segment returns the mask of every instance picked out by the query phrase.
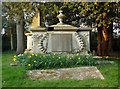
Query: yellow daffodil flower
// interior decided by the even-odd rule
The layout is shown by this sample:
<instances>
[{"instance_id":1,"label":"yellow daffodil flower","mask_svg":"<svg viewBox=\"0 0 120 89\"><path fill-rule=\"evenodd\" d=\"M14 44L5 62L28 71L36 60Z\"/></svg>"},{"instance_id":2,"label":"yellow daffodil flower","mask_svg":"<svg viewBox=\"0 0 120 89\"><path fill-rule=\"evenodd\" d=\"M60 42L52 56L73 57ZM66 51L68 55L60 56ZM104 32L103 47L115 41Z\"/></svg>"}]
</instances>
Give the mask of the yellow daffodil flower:
<instances>
[{"instance_id":1,"label":"yellow daffodil flower","mask_svg":"<svg viewBox=\"0 0 120 89\"><path fill-rule=\"evenodd\" d=\"M36 56L38 56L37 53Z\"/></svg>"},{"instance_id":2,"label":"yellow daffodil flower","mask_svg":"<svg viewBox=\"0 0 120 89\"><path fill-rule=\"evenodd\" d=\"M15 57L13 60L14 61L16 61Z\"/></svg>"},{"instance_id":3,"label":"yellow daffodil flower","mask_svg":"<svg viewBox=\"0 0 120 89\"><path fill-rule=\"evenodd\" d=\"M106 58L109 58L107 55Z\"/></svg>"},{"instance_id":4,"label":"yellow daffodil flower","mask_svg":"<svg viewBox=\"0 0 120 89\"><path fill-rule=\"evenodd\" d=\"M42 56L45 57L45 55Z\"/></svg>"},{"instance_id":5,"label":"yellow daffodil flower","mask_svg":"<svg viewBox=\"0 0 120 89\"><path fill-rule=\"evenodd\" d=\"M34 56L34 54L31 55Z\"/></svg>"},{"instance_id":6,"label":"yellow daffodil flower","mask_svg":"<svg viewBox=\"0 0 120 89\"><path fill-rule=\"evenodd\" d=\"M31 66L31 64L28 64L28 66Z\"/></svg>"},{"instance_id":7,"label":"yellow daffodil flower","mask_svg":"<svg viewBox=\"0 0 120 89\"><path fill-rule=\"evenodd\" d=\"M14 57L16 57L15 55Z\"/></svg>"},{"instance_id":8,"label":"yellow daffodil flower","mask_svg":"<svg viewBox=\"0 0 120 89\"><path fill-rule=\"evenodd\" d=\"M80 59L80 58L81 57L77 58Z\"/></svg>"},{"instance_id":9,"label":"yellow daffodil flower","mask_svg":"<svg viewBox=\"0 0 120 89\"><path fill-rule=\"evenodd\" d=\"M19 55L22 56L22 54Z\"/></svg>"},{"instance_id":10,"label":"yellow daffodil flower","mask_svg":"<svg viewBox=\"0 0 120 89\"><path fill-rule=\"evenodd\" d=\"M77 53L77 56L79 56L79 53Z\"/></svg>"},{"instance_id":11,"label":"yellow daffodil flower","mask_svg":"<svg viewBox=\"0 0 120 89\"><path fill-rule=\"evenodd\" d=\"M41 56L40 57L41 59Z\"/></svg>"},{"instance_id":12,"label":"yellow daffodil flower","mask_svg":"<svg viewBox=\"0 0 120 89\"><path fill-rule=\"evenodd\" d=\"M31 58L31 56L28 57Z\"/></svg>"},{"instance_id":13,"label":"yellow daffodil flower","mask_svg":"<svg viewBox=\"0 0 120 89\"><path fill-rule=\"evenodd\" d=\"M36 61L33 62L36 63Z\"/></svg>"},{"instance_id":14,"label":"yellow daffodil flower","mask_svg":"<svg viewBox=\"0 0 120 89\"><path fill-rule=\"evenodd\" d=\"M60 57L59 58L60 60Z\"/></svg>"},{"instance_id":15,"label":"yellow daffodil flower","mask_svg":"<svg viewBox=\"0 0 120 89\"><path fill-rule=\"evenodd\" d=\"M55 52L54 55L56 55Z\"/></svg>"},{"instance_id":16,"label":"yellow daffodil flower","mask_svg":"<svg viewBox=\"0 0 120 89\"><path fill-rule=\"evenodd\" d=\"M51 57L54 58L54 56Z\"/></svg>"},{"instance_id":17,"label":"yellow daffodil flower","mask_svg":"<svg viewBox=\"0 0 120 89\"><path fill-rule=\"evenodd\" d=\"M70 61L72 59L70 56Z\"/></svg>"}]
</instances>

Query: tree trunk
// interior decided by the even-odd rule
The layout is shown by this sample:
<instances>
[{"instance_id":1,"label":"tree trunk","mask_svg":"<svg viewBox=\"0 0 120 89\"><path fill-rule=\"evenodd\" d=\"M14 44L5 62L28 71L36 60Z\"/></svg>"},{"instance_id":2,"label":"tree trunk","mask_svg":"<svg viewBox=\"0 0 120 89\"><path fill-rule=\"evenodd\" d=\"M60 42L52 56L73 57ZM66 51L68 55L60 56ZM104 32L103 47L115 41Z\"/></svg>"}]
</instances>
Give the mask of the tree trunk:
<instances>
[{"instance_id":1,"label":"tree trunk","mask_svg":"<svg viewBox=\"0 0 120 89\"><path fill-rule=\"evenodd\" d=\"M10 37L11 49L12 51L14 49L13 42L13 31L10 26Z\"/></svg>"},{"instance_id":2,"label":"tree trunk","mask_svg":"<svg viewBox=\"0 0 120 89\"><path fill-rule=\"evenodd\" d=\"M98 36L97 34L98 46L98 55L101 56L102 54L102 28L98 27L97 26Z\"/></svg>"},{"instance_id":3,"label":"tree trunk","mask_svg":"<svg viewBox=\"0 0 120 89\"><path fill-rule=\"evenodd\" d=\"M104 25L100 28L97 27L98 33L98 53L99 57L100 55L104 56L108 55L108 51L111 50L112 50L112 36L113 26L113 22L110 26L108 30L107 26L108 26L107 22L109 18L107 18L107 13L103 13L103 16L102 21L103 19L105 23L102 24Z\"/></svg>"},{"instance_id":4,"label":"tree trunk","mask_svg":"<svg viewBox=\"0 0 120 89\"><path fill-rule=\"evenodd\" d=\"M21 20L19 24L18 22L16 26L17 38L17 54L24 53L24 33L23 24L23 20Z\"/></svg>"},{"instance_id":5,"label":"tree trunk","mask_svg":"<svg viewBox=\"0 0 120 89\"><path fill-rule=\"evenodd\" d=\"M102 41L102 54L103 56L108 55L108 46L109 38L108 34L109 36L107 26L103 26L102 32L103 36Z\"/></svg>"},{"instance_id":6,"label":"tree trunk","mask_svg":"<svg viewBox=\"0 0 120 89\"><path fill-rule=\"evenodd\" d=\"M109 33L109 40L108 47L108 51L113 51L113 46L112 48L113 44L113 21L111 25L110 24Z\"/></svg>"}]
</instances>

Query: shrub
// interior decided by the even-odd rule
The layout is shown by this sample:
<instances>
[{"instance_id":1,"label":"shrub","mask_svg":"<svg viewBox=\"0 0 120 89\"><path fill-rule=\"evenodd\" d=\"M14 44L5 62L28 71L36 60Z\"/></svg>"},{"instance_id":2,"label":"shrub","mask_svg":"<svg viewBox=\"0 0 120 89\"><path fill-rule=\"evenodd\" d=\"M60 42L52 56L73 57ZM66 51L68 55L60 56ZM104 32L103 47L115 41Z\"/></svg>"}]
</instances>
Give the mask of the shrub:
<instances>
[{"instance_id":1,"label":"shrub","mask_svg":"<svg viewBox=\"0 0 120 89\"><path fill-rule=\"evenodd\" d=\"M85 65L89 66L96 65L95 61L96 60L92 58L92 56L79 55L79 54L76 55L75 53L72 58L72 56L70 56L66 55L68 54L45 54L47 55L41 54L25 54L21 55L20 53L20 55L16 57L16 55L14 59L17 59L13 61L17 61L16 60L20 61L20 62L24 67L25 65L27 69L43 69L56 68L71 67L75 65Z\"/></svg>"}]
</instances>

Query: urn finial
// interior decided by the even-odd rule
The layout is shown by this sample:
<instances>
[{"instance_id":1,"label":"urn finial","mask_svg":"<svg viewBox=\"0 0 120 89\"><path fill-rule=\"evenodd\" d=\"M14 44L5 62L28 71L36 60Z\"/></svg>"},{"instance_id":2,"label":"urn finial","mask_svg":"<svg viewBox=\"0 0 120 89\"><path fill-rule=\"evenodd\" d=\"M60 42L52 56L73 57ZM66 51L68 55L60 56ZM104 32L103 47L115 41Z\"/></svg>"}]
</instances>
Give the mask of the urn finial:
<instances>
[{"instance_id":1,"label":"urn finial","mask_svg":"<svg viewBox=\"0 0 120 89\"><path fill-rule=\"evenodd\" d=\"M60 24L63 24L63 21L62 23L64 16L65 15L61 13L64 11L60 10L59 13L60 13L57 17L59 20Z\"/></svg>"}]
</instances>

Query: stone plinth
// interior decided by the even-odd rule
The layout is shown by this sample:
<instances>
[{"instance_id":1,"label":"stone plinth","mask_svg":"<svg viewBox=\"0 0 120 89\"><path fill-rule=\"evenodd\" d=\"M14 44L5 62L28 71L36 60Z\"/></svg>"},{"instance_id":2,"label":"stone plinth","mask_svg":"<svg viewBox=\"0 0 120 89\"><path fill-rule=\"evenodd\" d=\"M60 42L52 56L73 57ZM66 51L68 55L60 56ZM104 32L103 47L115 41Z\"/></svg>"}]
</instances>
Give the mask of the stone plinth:
<instances>
[{"instance_id":1,"label":"stone plinth","mask_svg":"<svg viewBox=\"0 0 120 89\"><path fill-rule=\"evenodd\" d=\"M27 48L25 52L26 53L30 52L31 50L32 52L32 46L33 48L32 41L32 31L31 33L27 33L25 34L27 37Z\"/></svg>"},{"instance_id":2,"label":"stone plinth","mask_svg":"<svg viewBox=\"0 0 120 89\"><path fill-rule=\"evenodd\" d=\"M32 33L27 33L25 34L27 37L27 49L32 49Z\"/></svg>"}]
</instances>

